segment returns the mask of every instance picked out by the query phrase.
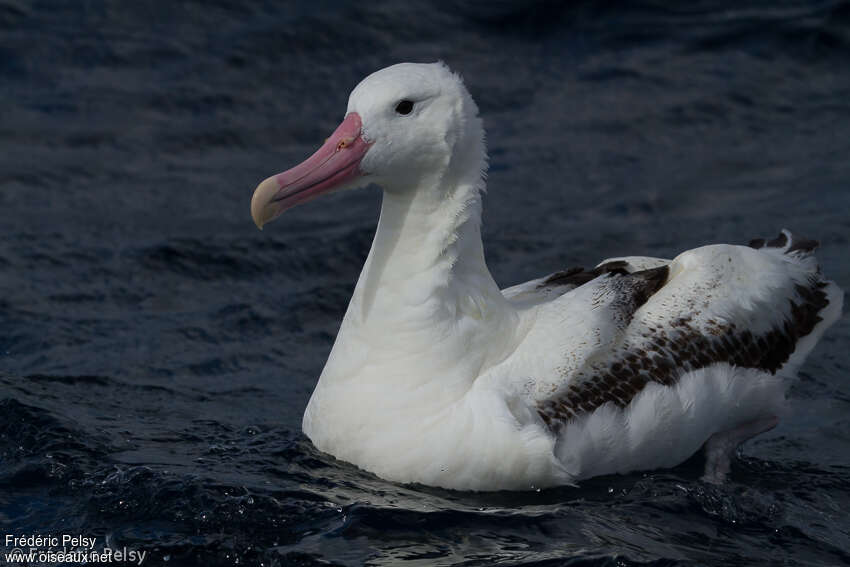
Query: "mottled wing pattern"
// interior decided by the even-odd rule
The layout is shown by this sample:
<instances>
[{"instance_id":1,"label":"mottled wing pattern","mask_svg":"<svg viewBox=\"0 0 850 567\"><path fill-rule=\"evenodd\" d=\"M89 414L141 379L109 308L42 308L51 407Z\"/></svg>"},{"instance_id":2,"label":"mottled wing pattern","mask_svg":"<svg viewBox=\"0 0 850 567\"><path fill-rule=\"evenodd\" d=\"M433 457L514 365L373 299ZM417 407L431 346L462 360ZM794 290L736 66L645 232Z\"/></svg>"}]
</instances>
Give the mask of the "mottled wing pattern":
<instances>
[{"instance_id":1,"label":"mottled wing pattern","mask_svg":"<svg viewBox=\"0 0 850 567\"><path fill-rule=\"evenodd\" d=\"M822 280L811 252L817 243L796 238L785 232L771 242L753 241L752 248L724 245L709 246L684 253L671 262L668 280L635 311L622 337L605 353L588 359L584 365L565 380L565 387L537 402L537 413L550 428L558 430L571 420L610 402L624 408L650 381L673 386L685 372L721 363L776 373L791 356L799 339L813 332L829 302L827 288L831 283ZM620 259L627 264L625 270L652 265Z\"/></svg>"},{"instance_id":2,"label":"mottled wing pattern","mask_svg":"<svg viewBox=\"0 0 850 567\"><path fill-rule=\"evenodd\" d=\"M631 271L626 261L619 260L603 262L591 270L580 267L573 267L553 273L541 278L536 279L504 289L502 293L507 299L516 304L529 305L549 301L593 280L601 275L609 273L620 274L625 274Z\"/></svg>"}]
</instances>

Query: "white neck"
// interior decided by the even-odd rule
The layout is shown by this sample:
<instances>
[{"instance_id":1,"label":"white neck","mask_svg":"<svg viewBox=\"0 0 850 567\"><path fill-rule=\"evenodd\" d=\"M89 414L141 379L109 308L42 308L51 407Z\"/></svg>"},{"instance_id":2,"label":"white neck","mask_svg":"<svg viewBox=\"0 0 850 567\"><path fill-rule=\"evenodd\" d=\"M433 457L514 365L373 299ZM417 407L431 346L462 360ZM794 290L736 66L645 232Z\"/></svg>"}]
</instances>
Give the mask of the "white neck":
<instances>
[{"instance_id":1,"label":"white neck","mask_svg":"<svg viewBox=\"0 0 850 567\"><path fill-rule=\"evenodd\" d=\"M486 267L480 233L481 196L478 184L463 184L436 191L432 189L385 192L378 226L371 250L351 302L359 304L360 310L349 315L357 317L362 325L391 316L410 321L410 310L437 298L442 315L451 317L456 307L450 303L469 295L491 295L499 290ZM405 312L395 311L406 306Z\"/></svg>"},{"instance_id":2,"label":"white neck","mask_svg":"<svg viewBox=\"0 0 850 567\"><path fill-rule=\"evenodd\" d=\"M452 175L448 166L445 171L420 179L420 187L396 188L385 191L377 232L318 388L344 382L356 383L358 389L372 386L384 390L380 399L387 399L387 391L398 390L399 394L432 385L439 393L433 397L434 404L445 404L465 393L482 370L499 361L493 357L502 355L514 333L504 332L516 323L515 312L504 298L486 266L480 232L482 179L479 167L466 169L459 175Z\"/></svg>"}]
</instances>

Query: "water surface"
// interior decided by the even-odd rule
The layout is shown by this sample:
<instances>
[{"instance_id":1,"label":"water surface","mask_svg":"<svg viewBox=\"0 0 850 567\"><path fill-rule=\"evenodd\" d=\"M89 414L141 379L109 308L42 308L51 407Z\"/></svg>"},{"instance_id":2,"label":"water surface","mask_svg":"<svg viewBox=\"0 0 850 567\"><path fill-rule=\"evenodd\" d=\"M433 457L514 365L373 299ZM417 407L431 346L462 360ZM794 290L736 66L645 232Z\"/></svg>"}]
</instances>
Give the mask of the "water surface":
<instances>
[{"instance_id":1,"label":"water surface","mask_svg":"<svg viewBox=\"0 0 850 567\"><path fill-rule=\"evenodd\" d=\"M0 0L0 410L0 523L6 533L81 533L105 544L148 550L146 565L649 565L736 564L835 565L850 563L850 357L846 316L827 334L788 393L790 412L778 428L747 444L728 485L703 485L699 458L672 470L595 479L574 487L516 493L474 494L389 483L316 451L300 432L301 415L324 363L375 230L380 196L376 188L338 194L289 212L261 234L251 223L248 204L256 182L307 157L342 119L350 89L369 72L399 61L445 61L463 76L484 117L491 159L483 241L493 274L504 287L560 269L623 254L666 256L708 242L743 242L787 228L821 241L820 259L826 274L850 290L850 65L850 5L847 1L756 3L698 2L676 9L660 3L452 2L287 3L277 2L32 2Z\"/></svg>"}]
</instances>

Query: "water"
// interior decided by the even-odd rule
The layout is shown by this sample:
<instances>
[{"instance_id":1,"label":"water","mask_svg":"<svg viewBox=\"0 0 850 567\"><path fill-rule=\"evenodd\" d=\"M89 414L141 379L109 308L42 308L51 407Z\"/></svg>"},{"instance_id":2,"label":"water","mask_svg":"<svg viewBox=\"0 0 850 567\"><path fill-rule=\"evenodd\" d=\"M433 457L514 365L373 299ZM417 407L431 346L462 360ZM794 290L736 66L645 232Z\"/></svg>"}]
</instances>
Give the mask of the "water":
<instances>
[{"instance_id":1,"label":"water","mask_svg":"<svg viewBox=\"0 0 850 567\"><path fill-rule=\"evenodd\" d=\"M687 5L525 2L284 3L280 2L31 2L0 0L0 429L0 524L6 534L83 534L103 546L147 550L146 565L640 565L740 564L833 565L850 563L850 396L847 316L828 333L789 392L790 411L779 428L747 444L729 484L719 487L701 484L698 457L673 470L599 478L571 487L521 493L474 494L389 483L316 451L300 432L300 417L322 367L372 238L380 196L376 188L339 194L291 211L260 234L250 221L249 200L256 182L305 158L342 119L349 91L363 75L394 62L444 60L463 75L484 116L491 158L484 236L491 271L504 286L567 267L629 252L663 257L708 242L743 242L787 228L820 240L824 272L850 290L850 191L850 2L698 2Z\"/></svg>"}]
</instances>

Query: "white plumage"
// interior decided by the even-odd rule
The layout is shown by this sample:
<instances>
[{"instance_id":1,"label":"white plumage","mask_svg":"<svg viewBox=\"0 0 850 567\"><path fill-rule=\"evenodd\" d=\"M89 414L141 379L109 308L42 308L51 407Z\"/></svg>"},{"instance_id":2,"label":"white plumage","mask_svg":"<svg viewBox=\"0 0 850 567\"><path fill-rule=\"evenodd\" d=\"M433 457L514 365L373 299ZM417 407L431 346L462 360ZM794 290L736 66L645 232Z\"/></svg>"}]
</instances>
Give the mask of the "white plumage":
<instances>
[{"instance_id":1,"label":"white plumage","mask_svg":"<svg viewBox=\"0 0 850 567\"><path fill-rule=\"evenodd\" d=\"M569 483L595 475L677 465L707 443L707 479L723 480L731 450L745 439L772 426L783 410L785 386L823 332L840 314L843 293L832 283L823 281L812 253L815 244L783 232L777 240L748 246L714 245L684 252L673 260L633 257L608 260L594 270L558 273L500 291L485 265L480 232L481 197L486 155L478 110L458 77L442 64L400 64L378 71L362 81L351 94L345 121L314 156L298 167L265 180L255 191L251 212L260 227L286 209L326 192L373 182L383 186L384 198L377 232L332 351L304 415L303 429L318 448L390 480L472 490L523 489Z\"/></svg>"}]
</instances>

